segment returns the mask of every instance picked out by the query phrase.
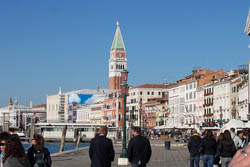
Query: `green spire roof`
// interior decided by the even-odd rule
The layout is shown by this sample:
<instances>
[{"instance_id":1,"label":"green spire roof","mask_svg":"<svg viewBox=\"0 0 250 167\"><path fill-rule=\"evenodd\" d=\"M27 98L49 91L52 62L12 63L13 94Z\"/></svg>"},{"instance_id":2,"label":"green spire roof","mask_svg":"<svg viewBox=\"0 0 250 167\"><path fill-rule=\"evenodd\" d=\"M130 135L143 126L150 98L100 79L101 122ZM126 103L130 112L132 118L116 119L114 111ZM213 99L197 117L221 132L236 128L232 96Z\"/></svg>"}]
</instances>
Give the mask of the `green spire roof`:
<instances>
[{"instance_id":1,"label":"green spire roof","mask_svg":"<svg viewBox=\"0 0 250 167\"><path fill-rule=\"evenodd\" d=\"M111 50L125 50L125 46L123 40L122 35L120 31L120 26L118 21L117 23L117 27L113 41L112 45Z\"/></svg>"}]
</instances>

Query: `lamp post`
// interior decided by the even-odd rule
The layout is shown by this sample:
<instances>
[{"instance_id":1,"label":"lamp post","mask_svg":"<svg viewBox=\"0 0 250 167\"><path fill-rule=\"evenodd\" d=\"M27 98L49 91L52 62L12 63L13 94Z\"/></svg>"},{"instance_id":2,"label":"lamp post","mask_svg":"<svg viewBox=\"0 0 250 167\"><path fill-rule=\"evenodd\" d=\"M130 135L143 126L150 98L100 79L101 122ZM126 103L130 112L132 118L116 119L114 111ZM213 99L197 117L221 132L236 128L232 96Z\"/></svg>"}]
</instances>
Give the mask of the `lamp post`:
<instances>
[{"instance_id":1,"label":"lamp post","mask_svg":"<svg viewBox=\"0 0 250 167\"><path fill-rule=\"evenodd\" d=\"M248 102L247 107L248 105L247 117L249 121L250 119L250 61L248 61ZM249 37L250 35L250 9L249 11L245 27L244 31ZM250 49L250 44L249 47Z\"/></svg>"},{"instance_id":2,"label":"lamp post","mask_svg":"<svg viewBox=\"0 0 250 167\"><path fill-rule=\"evenodd\" d=\"M123 111L124 113L123 120L124 118L123 123L123 136L122 147L122 151L120 155L120 158L127 158L126 140L126 100L128 93L128 87L127 83L128 73L126 70L123 70L121 73L121 85L120 83L121 92L123 100Z\"/></svg>"},{"instance_id":3,"label":"lamp post","mask_svg":"<svg viewBox=\"0 0 250 167\"><path fill-rule=\"evenodd\" d=\"M247 115L249 121L250 119L250 61L248 61L248 114Z\"/></svg>"},{"instance_id":4,"label":"lamp post","mask_svg":"<svg viewBox=\"0 0 250 167\"><path fill-rule=\"evenodd\" d=\"M222 128L222 120L223 116L222 111L222 106L220 106L220 128Z\"/></svg>"}]
</instances>

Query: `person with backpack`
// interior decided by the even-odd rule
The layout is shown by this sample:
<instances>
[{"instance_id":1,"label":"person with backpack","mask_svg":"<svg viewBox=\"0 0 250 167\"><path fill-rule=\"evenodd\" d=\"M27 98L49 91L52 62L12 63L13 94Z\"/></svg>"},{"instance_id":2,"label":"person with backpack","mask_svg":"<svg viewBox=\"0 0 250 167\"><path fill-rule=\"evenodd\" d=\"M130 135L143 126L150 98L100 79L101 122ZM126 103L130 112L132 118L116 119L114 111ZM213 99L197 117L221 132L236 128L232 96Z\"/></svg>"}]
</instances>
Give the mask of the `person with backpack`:
<instances>
[{"instance_id":1,"label":"person with backpack","mask_svg":"<svg viewBox=\"0 0 250 167\"><path fill-rule=\"evenodd\" d=\"M200 155L200 154L199 150L202 139L201 138L197 132L197 130L195 130L194 129L193 134L190 138L188 142L188 149L190 153L190 167L194 167L194 162L196 165L196 167L199 167Z\"/></svg>"},{"instance_id":2,"label":"person with backpack","mask_svg":"<svg viewBox=\"0 0 250 167\"><path fill-rule=\"evenodd\" d=\"M3 167L29 167L30 165L25 153L24 148L18 135L14 134L10 136L6 143L6 145L4 151L3 163Z\"/></svg>"},{"instance_id":3,"label":"person with backpack","mask_svg":"<svg viewBox=\"0 0 250 167\"><path fill-rule=\"evenodd\" d=\"M242 141L240 137L235 134L235 128L232 128L230 129L231 137L235 145L235 147L237 150L241 148L242 144Z\"/></svg>"},{"instance_id":4,"label":"person with backpack","mask_svg":"<svg viewBox=\"0 0 250 167\"><path fill-rule=\"evenodd\" d=\"M247 131L244 131L243 135L243 139L242 148L246 148L249 144L250 140L250 130L245 130Z\"/></svg>"},{"instance_id":5,"label":"person with backpack","mask_svg":"<svg viewBox=\"0 0 250 167\"><path fill-rule=\"evenodd\" d=\"M44 146L44 140L43 136L42 136L38 134L34 134L32 140L32 145L28 150L27 156L28 156L29 161L31 165L31 167L51 167L52 163L49 150L45 147Z\"/></svg>"}]
</instances>

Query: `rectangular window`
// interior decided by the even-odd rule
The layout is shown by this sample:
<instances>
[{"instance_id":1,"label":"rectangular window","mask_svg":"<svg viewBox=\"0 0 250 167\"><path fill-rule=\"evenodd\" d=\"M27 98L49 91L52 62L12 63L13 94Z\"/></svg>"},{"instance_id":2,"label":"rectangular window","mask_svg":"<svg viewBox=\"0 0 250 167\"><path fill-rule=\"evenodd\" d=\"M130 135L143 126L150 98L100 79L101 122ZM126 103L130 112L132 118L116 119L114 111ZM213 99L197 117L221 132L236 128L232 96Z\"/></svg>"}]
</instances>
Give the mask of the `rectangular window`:
<instances>
[{"instance_id":1,"label":"rectangular window","mask_svg":"<svg viewBox=\"0 0 250 167\"><path fill-rule=\"evenodd\" d=\"M161 95L161 92L158 92L158 95Z\"/></svg>"},{"instance_id":2,"label":"rectangular window","mask_svg":"<svg viewBox=\"0 0 250 167\"><path fill-rule=\"evenodd\" d=\"M118 108L121 109L121 102L119 102L119 104Z\"/></svg>"},{"instance_id":3,"label":"rectangular window","mask_svg":"<svg viewBox=\"0 0 250 167\"><path fill-rule=\"evenodd\" d=\"M194 100L196 97L196 92L194 92Z\"/></svg>"},{"instance_id":4,"label":"rectangular window","mask_svg":"<svg viewBox=\"0 0 250 167\"><path fill-rule=\"evenodd\" d=\"M142 95L142 91L140 91L140 95Z\"/></svg>"},{"instance_id":5,"label":"rectangular window","mask_svg":"<svg viewBox=\"0 0 250 167\"><path fill-rule=\"evenodd\" d=\"M186 93L186 100L188 100L188 93Z\"/></svg>"},{"instance_id":6,"label":"rectangular window","mask_svg":"<svg viewBox=\"0 0 250 167\"><path fill-rule=\"evenodd\" d=\"M192 99L192 92L190 92L189 95L189 99Z\"/></svg>"},{"instance_id":7,"label":"rectangular window","mask_svg":"<svg viewBox=\"0 0 250 167\"><path fill-rule=\"evenodd\" d=\"M151 92L151 95L154 95L154 92Z\"/></svg>"},{"instance_id":8,"label":"rectangular window","mask_svg":"<svg viewBox=\"0 0 250 167\"><path fill-rule=\"evenodd\" d=\"M147 95L150 95L150 92L148 90Z\"/></svg>"},{"instance_id":9,"label":"rectangular window","mask_svg":"<svg viewBox=\"0 0 250 167\"><path fill-rule=\"evenodd\" d=\"M192 84L190 84L189 87L189 89L192 89Z\"/></svg>"},{"instance_id":10,"label":"rectangular window","mask_svg":"<svg viewBox=\"0 0 250 167\"><path fill-rule=\"evenodd\" d=\"M186 90L188 90L188 85L186 85Z\"/></svg>"},{"instance_id":11,"label":"rectangular window","mask_svg":"<svg viewBox=\"0 0 250 167\"><path fill-rule=\"evenodd\" d=\"M192 112L192 104L190 104L189 107L189 112Z\"/></svg>"}]
</instances>

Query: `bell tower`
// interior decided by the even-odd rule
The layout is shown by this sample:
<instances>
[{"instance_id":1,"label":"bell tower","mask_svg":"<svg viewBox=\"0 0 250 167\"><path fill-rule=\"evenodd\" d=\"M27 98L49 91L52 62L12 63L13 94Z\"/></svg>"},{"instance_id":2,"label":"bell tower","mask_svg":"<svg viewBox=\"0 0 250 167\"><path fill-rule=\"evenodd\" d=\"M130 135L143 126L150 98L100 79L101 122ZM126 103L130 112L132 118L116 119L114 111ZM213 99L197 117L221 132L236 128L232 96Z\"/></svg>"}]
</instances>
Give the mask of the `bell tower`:
<instances>
[{"instance_id":1,"label":"bell tower","mask_svg":"<svg viewBox=\"0 0 250 167\"><path fill-rule=\"evenodd\" d=\"M117 24L117 26L111 49L110 53L109 66L109 89L116 89L114 90L120 89L121 77L121 73L123 70L127 70L127 64L126 51L122 36L120 29L120 25L118 21Z\"/></svg>"}]
</instances>

